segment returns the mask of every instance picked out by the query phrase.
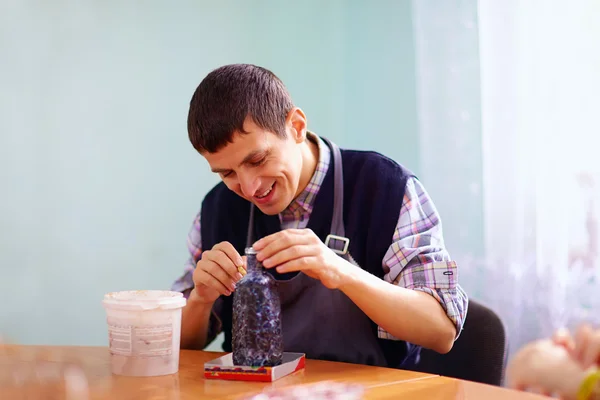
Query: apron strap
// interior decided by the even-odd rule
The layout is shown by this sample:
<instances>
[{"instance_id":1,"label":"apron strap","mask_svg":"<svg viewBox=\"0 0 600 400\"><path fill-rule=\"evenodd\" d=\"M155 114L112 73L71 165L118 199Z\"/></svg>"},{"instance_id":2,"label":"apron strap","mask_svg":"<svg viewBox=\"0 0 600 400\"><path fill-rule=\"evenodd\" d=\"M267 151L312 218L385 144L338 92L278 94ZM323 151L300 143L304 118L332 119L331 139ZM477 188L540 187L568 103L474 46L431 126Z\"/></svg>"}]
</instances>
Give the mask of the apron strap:
<instances>
[{"instance_id":1,"label":"apron strap","mask_svg":"<svg viewBox=\"0 0 600 400\"><path fill-rule=\"evenodd\" d=\"M323 137L322 138L331 149L334 171L333 213L330 234L326 236L325 245L330 248L337 254L345 258L348 257L349 238L345 237L345 231L343 217L344 196L343 177L343 169L341 151L337 145ZM253 232L254 222L254 211L255 205L251 203L250 213L247 236L247 247L251 247L254 242Z\"/></svg>"},{"instance_id":2,"label":"apron strap","mask_svg":"<svg viewBox=\"0 0 600 400\"><path fill-rule=\"evenodd\" d=\"M323 136L323 139L331 149L334 169L334 185L333 214L330 234L326 237L325 244L340 256L347 257L349 244L350 240L345 235L345 231L343 217L344 200L343 169L341 152L338 146ZM337 241L341 244L336 244Z\"/></svg>"},{"instance_id":3,"label":"apron strap","mask_svg":"<svg viewBox=\"0 0 600 400\"><path fill-rule=\"evenodd\" d=\"M248 248L252 247L255 241L254 236L254 213L255 205L252 203L250 203L250 213L248 226L246 248Z\"/></svg>"}]
</instances>

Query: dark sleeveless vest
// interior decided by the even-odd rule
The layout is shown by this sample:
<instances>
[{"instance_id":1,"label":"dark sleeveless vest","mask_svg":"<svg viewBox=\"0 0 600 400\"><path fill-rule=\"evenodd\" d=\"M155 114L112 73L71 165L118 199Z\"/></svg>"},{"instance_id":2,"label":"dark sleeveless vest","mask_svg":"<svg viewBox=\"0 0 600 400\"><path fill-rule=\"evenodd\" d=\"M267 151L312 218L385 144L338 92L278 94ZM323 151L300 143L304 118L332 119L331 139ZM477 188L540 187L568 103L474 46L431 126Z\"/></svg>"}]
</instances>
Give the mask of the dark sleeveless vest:
<instances>
[{"instance_id":1,"label":"dark sleeveless vest","mask_svg":"<svg viewBox=\"0 0 600 400\"><path fill-rule=\"evenodd\" d=\"M397 368L410 366L418 362L420 347L403 341L378 339L376 326L342 291L328 289L318 281L302 273L279 274L273 269L268 271L277 279L282 303L282 321L285 352L304 352L308 358ZM382 279L384 274L382 261L392 241L403 199L407 179L415 175L393 161L375 152L341 150L342 177L343 195L343 228L349 241L348 253L358 266ZM220 241L228 241L243 255L246 244L251 204L228 189L223 183L219 183L206 196L202 204L201 219L202 249L210 249ZM307 226L324 242L331 231L334 212L334 171L337 146L324 139L332 151L332 159L320 190L315 198L314 207ZM220 296L213 309L220 317L225 337L223 350L231 353L232 296ZM281 230L278 215L268 216L255 207L253 214L253 235L255 240Z\"/></svg>"}]
</instances>

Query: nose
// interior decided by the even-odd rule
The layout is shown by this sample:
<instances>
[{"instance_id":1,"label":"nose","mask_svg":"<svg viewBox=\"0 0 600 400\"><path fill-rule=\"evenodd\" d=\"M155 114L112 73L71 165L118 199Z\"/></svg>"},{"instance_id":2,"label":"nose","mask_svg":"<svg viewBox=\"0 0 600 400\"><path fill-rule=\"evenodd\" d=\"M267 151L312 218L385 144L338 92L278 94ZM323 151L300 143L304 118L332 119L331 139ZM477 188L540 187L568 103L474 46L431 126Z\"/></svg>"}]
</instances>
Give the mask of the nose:
<instances>
[{"instance_id":1,"label":"nose","mask_svg":"<svg viewBox=\"0 0 600 400\"><path fill-rule=\"evenodd\" d=\"M243 195L249 198L255 195L260 186L260 179L254 176L248 174L244 175L238 174L239 183L241 191L242 191Z\"/></svg>"}]
</instances>

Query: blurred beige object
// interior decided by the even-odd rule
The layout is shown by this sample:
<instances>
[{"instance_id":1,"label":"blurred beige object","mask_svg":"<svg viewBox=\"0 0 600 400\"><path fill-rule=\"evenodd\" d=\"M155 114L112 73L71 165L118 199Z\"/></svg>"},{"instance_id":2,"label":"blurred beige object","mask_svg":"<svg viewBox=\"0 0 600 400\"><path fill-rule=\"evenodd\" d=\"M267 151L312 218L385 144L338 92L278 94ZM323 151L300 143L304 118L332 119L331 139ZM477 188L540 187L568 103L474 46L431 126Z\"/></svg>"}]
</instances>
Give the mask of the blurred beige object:
<instances>
[{"instance_id":1,"label":"blurred beige object","mask_svg":"<svg viewBox=\"0 0 600 400\"><path fill-rule=\"evenodd\" d=\"M16 400L34 399L89 400L88 380L84 371L76 360L68 360L59 352L54 352L47 348L40 347L26 349L5 343L0 338L0 388L1 398Z\"/></svg>"},{"instance_id":2,"label":"blurred beige object","mask_svg":"<svg viewBox=\"0 0 600 400\"><path fill-rule=\"evenodd\" d=\"M306 399L317 400L359 400L364 399L365 388L361 385L347 383L327 381L317 383L292 386L282 388L267 390L249 397L245 397L243 400L302 400Z\"/></svg>"}]
</instances>

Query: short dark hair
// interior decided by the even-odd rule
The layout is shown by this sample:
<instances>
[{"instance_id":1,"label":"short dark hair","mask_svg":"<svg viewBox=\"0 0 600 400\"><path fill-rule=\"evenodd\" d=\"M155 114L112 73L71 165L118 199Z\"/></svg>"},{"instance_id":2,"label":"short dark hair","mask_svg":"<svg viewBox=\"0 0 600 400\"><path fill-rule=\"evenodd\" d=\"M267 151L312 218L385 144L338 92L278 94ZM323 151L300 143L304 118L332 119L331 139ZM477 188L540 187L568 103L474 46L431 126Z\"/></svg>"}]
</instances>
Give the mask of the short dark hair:
<instances>
[{"instance_id":1,"label":"short dark hair","mask_svg":"<svg viewBox=\"0 0 600 400\"><path fill-rule=\"evenodd\" d=\"M188 117L188 133L190 141L197 151L202 152L214 153L233 141L233 136L235 132L244 133L243 126L245 120L248 116L261 128L276 134L282 138L286 138L285 120L290 110L294 107L291 97L283 83L277 76L267 69L258 66L247 64L233 64L223 66L212 71L203 79L192 96Z\"/></svg>"}]
</instances>

